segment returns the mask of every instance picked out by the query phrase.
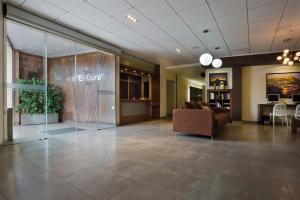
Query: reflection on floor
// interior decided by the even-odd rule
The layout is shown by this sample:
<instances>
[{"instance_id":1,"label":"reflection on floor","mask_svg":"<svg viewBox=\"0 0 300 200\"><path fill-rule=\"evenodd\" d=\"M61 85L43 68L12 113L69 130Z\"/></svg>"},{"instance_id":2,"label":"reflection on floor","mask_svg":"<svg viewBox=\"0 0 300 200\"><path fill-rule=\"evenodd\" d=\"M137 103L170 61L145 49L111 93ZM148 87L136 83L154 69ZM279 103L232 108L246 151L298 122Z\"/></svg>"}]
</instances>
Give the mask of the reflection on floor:
<instances>
[{"instance_id":1,"label":"reflection on floor","mask_svg":"<svg viewBox=\"0 0 300 200\"><path fill-rule=\"evenodd\" d=\"M36 125L27 125L25 126L17 125L13 127L13 137L14 141L11 143L19 143L32 141L41 139L48 138L48 134L50 135L54 135L70 133L82 133L92 131L94 131L98 129L102 129L114 127L116 126L114 124L104 123L89 123L79 122L67 121L65 122L52 124L44 125L46 124Z\"/></svg>"},{"instance_id":2,"label":"reflection on floor","mask_svg":"<svg viewBox=\"0 0 300 200\"><path fill-rule=\"evenodd\" d=\"M32 142L0 147L0 199L42 199L69 200L78 199L82 200L95 199L131 200L200 199L282 199L286 200L300 199L300 135L291 135L285 127L276 127L274 133L271 126L264 126L238 123L228 124L220 134L212 140L206 138L173 133L171 121L161 120L91 132L84 134L77 134L73 133L50 136L48 140Z\"/></svg>"}]
</instances>

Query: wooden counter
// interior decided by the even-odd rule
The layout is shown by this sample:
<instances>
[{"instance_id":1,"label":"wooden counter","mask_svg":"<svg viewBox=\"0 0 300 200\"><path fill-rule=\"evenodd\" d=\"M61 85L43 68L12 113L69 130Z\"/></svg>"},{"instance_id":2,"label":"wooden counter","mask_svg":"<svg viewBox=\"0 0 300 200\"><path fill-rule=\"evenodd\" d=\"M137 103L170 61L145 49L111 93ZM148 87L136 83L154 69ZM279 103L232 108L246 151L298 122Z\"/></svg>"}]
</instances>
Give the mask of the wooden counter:
<instances>
[{"instance_id":1,"label":"wooden counter","mask_svg":"<svg viewBox=\"0 0 300 200\"><path fill-rule=\"evenodd\" d=\"M121 99L120 102L120 106L121 110L120 115L120 124L127 124L145 121L149 120L151 117L151 100L147 99Z\"/></svg>"}]
</instances>

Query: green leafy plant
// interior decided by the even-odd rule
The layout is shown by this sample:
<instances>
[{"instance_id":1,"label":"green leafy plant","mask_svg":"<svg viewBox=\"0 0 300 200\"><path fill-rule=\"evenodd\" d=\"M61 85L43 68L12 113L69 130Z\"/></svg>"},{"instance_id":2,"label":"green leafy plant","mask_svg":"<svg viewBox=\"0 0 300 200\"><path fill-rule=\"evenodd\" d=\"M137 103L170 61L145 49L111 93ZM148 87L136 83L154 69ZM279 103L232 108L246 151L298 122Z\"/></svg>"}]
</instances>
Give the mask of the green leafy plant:
<instances>
[{"instance_id":1,"label":"green leafy plant","mask_svg":"<svg viewBox=\"0 0 300 200\"><path fill-rule=\"evenodd\" d=\"M45 85L45 81L33 78L28 80L20 79L16 81L20 87L18 94L19 104L17 107L17 112L24 114L46 114L46 108L45 104L46 98L45 90L42 89ZM52 84L47 84L47 113L49 114L58 113L62 111L63 107L62 103L63 95L61 88Z\"/></svg>"}]
</instances>

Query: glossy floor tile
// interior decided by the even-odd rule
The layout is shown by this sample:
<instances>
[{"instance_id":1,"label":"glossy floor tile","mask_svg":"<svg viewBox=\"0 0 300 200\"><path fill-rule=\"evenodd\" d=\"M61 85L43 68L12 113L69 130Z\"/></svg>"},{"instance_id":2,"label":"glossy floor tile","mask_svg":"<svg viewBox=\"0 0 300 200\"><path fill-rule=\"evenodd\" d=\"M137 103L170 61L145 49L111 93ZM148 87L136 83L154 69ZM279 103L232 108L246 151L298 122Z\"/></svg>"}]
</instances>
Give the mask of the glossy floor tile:
<instances>
[{"instance_id":1,"label":"glossy floor tile","mask_svg":"<svg viewBox=\"0 0 300 200\"><path fill-rule=\"evenodd\" d=\"M144 123L90 132L65 134L49 136L49 140L44 140L0 147L0 200L20 199L91 200L108 200L112 199L117 200L153 199L157 200L200 199L208 200L215 199L235 199L239 200L262 199L282 199L293 200L300 199L300 134L293 135L284 127L279 126L274 129L270 126L265 126L235 122L227 125L215 138L208 138L172 132L172 122L168 120L159 120Z\"/></svg>"}]
</instances>

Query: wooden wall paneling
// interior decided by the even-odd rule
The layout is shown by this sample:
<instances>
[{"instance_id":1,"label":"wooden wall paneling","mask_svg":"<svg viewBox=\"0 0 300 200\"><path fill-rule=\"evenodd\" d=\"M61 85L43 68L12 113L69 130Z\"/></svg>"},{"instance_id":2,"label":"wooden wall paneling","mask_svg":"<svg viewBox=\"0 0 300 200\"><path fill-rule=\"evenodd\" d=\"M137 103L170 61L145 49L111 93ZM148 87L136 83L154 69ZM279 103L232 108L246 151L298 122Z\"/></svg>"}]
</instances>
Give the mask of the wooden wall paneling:
<instances>
[{"instance_id":1,"label":"wooden wall paneling","mask_svg":"<svg viewBox=\"0 0 300 200\"><path fill-rule=\"evenodd\" d=\"M60 120L63 121L71 120L75 120L74 116L75 106L75 57L73 56L66 56L68 57L50 58L48 60L48 79L49 83L51 83L55 85L60 86L64 95L63 100L63 106L64 106L63 110L60 114Z\"/></svg>"},{"instance_id":2,"label":"wooden wall paneling","mask_svg":"<svg viewBox=\"0 0 300 200\"><path fill-rule=\"evenodd\" d=\"M75 69L74 56L61 57L49 59L49 70L48 74L50 75L49 79L51 83L61 86L64 93L64 109L61 115L63 121L66 120L75 120L81 122L96 122L99 120L104 123L115 123L115 114L114 110L115 98L114 94L115 88L115 60L114 55L107 54L99 52L98 56L96 52L92 53L82 54L77 55L76 62L77 60L76 69L76 78L75 75ZM99 102L97 99L97 93L98 89L111 91L111 93L99 94ZM97 58L100 65L100 70L97 65Z\"/></svg>"},{"instance_id":3,"label":"wooden wall paneling","mask_svg":"<svg viewBox=\"0 0 300 200\"><path fill-rule=\"evenodd\" d=\"M225 57L221 58L223 62L222 67L235 67L252 66L265 65L282 64L282 61L277 61L276 58L277 56L282 55L282 52L278 52L276 53L257 54L251 55L236 56L230 57Z\"/></svg>"},{"instance_id":4,"label":"wooden wall paneling","mask_svg":"<svg viewBox=\"0 0 300 200\"><path fill-rule=\"evenodd\" d=\"M239 67L237 66L232 68L232 84L233 88L232 95L232 120L237 121L243 120L242 119L242 67Z\"/></svg>"},{"instance_id":5,"label":"wooden wall paneling","mask_svg":"<svg viewBox=\"0 0 300 200\"><path fill-rule=\"evenodd\" d=\"M152 105L153 103L152 110L152 117L155 118L160 118L160 69L159 71L160 66L158 65L157 64L154 75L152 77Z\"/></svg>"}]
</instances>

